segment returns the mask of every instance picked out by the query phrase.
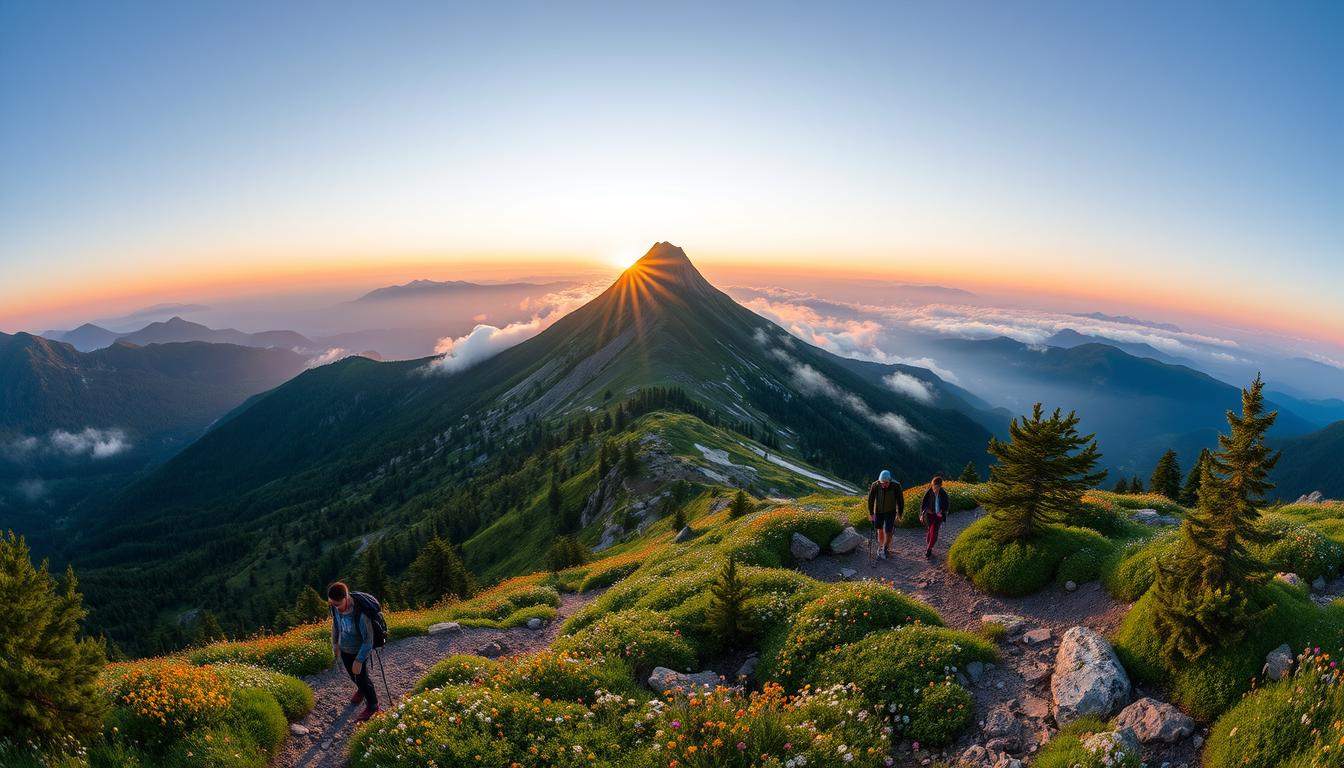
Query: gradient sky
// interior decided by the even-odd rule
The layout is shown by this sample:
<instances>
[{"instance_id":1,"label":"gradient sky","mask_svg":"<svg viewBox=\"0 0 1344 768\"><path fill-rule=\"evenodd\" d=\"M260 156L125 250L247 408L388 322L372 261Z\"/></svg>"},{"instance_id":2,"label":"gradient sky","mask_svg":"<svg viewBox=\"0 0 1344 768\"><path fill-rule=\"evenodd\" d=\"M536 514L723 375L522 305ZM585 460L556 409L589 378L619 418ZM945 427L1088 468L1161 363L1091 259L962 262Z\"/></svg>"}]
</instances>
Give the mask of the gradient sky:
<instances>
[{"instance_id":1,"label":"gradient sky","mask_svg":"<svg viewBox=\"0 0 1344 768\"><path fill-rule=\"evenodd\" d=\"M497 261L545 268L632 258L657 239L678 242L701 264L758 268L812 268L952 285L1090 296L1107 309L1164 307L1344 343L1344 3L1150 3L617 4L12 2L0 3L0 329L36 328L161 301L198 300L205 284L268 287L346 275L453 276L453 265Z\"/></svg>"}]
</instances>

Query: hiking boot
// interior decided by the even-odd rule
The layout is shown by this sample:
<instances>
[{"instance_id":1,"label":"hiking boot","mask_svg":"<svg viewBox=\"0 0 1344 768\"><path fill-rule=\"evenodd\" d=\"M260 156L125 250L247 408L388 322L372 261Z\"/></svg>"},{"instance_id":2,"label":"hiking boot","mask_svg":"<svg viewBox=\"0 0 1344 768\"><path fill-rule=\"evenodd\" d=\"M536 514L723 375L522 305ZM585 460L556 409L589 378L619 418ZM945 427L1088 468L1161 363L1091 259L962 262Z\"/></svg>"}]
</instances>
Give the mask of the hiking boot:
<instances>
[{"instance_id":1,"label":"hiking boot","mask_svg":"<svg viewBox=\"0 0 1344 768\"><path fill-rule=\"evenodd\" d=\"M885 551L879 551L875 557L880 560L887 559L887 555Z\"/></svg>"},{"instance_id":2,"label":"hiking boot","mask_svg":"<svg viewBox=\"0 0 1344 768\"><path fill-rule=\"evenodd\" d=\"M364 698L362 691L357 690L351 698L349 703L352 705L357 705L363 702Z\"/></svg>"},{"instance_id":3,"label":"hiking boot","mask_svg":"<svg viewBox=\"0 0 1344 768\"><path fill-rule=\"evenodd\" d=\"M381 711L381 707L372 709L365 708L356 718L356 722L364 722L368 720L376 714Z\"/></svg>"},{"instance_id":4,"label":"hiking boot","mask_svg":"<svg viewBox=\"0 0 1344 768\"><path fill-rule=\"evenodd\" d=\"M883 553L883 559L889 559L891 558L891 554L889 550L884 550Z\"/></svg>"},{"instance_id":5,"label":"hiking boot","mask_svg":"<svg viewBox=\"0 0 1344 768\"><path fill-rule=\"evenodd\" d=\"M925 555L926 559L932 559L933 555L933 551L931 549L927 549Z\"/></svg>"}]
</instances>

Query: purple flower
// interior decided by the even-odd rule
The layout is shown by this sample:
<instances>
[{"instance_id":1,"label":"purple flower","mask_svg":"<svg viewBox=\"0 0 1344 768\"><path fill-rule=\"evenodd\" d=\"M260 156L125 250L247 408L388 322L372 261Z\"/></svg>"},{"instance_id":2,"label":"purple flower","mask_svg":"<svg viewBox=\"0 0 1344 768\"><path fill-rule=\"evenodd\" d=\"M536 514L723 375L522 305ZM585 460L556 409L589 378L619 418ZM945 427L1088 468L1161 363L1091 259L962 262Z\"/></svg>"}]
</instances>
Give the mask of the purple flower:
<instances>
[{"instance_id":1,"label":"purple flower","mask_svg":"<svg viewBox=\"0 0 1344 768\"><path fill-rule=\"evenodd\" d=\"M736 746L739 751L743 751L747 748L745 742L739 741Z\"/></svg>"},{"instance_id":2,"label":"purple flower","mask_svg":"<svg viewBox=\"0 0 1344 768\"><path fill-rule=\"evenodd\" d=\"M679 728L681 724L679 720L675 720L671 722L671 726L674 730Z\"/></svg>"}]
</instances>

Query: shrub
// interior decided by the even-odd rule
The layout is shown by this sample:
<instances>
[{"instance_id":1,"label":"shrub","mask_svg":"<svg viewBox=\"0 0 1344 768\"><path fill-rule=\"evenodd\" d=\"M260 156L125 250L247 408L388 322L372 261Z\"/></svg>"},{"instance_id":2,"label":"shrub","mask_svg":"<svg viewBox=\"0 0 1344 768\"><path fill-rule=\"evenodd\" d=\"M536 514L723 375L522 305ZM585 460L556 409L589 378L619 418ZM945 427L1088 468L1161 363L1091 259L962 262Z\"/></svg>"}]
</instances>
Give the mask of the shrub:
<instances>
[{"instance_id":1,"label":"shrub","mask_svg":"<svg viewBox=\"0 0 1344 768\"><path fill-rule=\"evenodd\" d=\"M1340 745L1344 743L1344 689L1331 654L1315 648L1299 655L1297 672L1290 679L1269 684L1249 695L1220 718L1211 731L1204 753L1205 765L1211 768L1241 766L1268 768L1293 764L1297 760L1302 765L1338 765Z\"/></svg>"},{"instance_id":2,"label":"shrub","mask_svg":"<svg viewBox=\"0 0 1344 768\"><path fill-rule=\"evenodd\" d=\"M535 697L576 701L591 701L596 690L623 695L634 695L637 691L628 665L614 658L595 658L559 651L542 651L528 656L507 659L492 670L485 679L486 683L501 690L528 693Z\"/></svg>"},{"instance_id":3,"label":"shrub","mask_svg":"<svg viewBox=\"0 0 1344 768\"><path fill-rule=\"evenodd\" d=\"M213 768L265 768L267 761L265 753L248 735L223 728L208 728L195 731L176 742L162 754L144 755L145 764L160 768L199 768L204 765Z\"/></svg>"},{"instance_id":4,"label":"shrub","mask_svg":"<svg viewBox=\"0 0 1344 768\"><path fill-rule=\"evenodd\" d=\"M1159 558L1166 556L1177 544L1178 531L1170 530L1161 533L1146 541L1136 542L1115 549L1101 566L1101 582L1108 592L1118 600L1132 602L1139 599L1152 585L1155 578L1155 565Z\"/></svg>"},{"instance_id":5,"label":"shrub","mask_svg":"<svg viewBox=\"0 0 1344 768\"><path fill-rule=\"evenodd\" d=\"M419 693L429 689L453 685L468 684L483 680L497 668L497 662L485 657L473 655L452 655L436 663L417 683L414 692Z\"/></svg>"},{"instance_id":6,"label":"shrub","mask_svg":"<svg viewBox=\"0 0 1344 768\"><path fill-rule=\"evenodd\" d=\"M1144 536L1149 532L1148 527L1133 521L1125 510L1117 505L1112 505L1099 500L1086 498L1068 517L1066 523L1073 526L1091 529L1109 538L1136 538Z\"/></svg>"},{"instance_id":7,"label":"shrub","mask_svg":"<svg viewBox=\"0 0 1344 768\"><path fill-rule=\"evenodd\" d=\"M302 676L314 674L331 666L334 662L328 624L300 627L280 635L267 635L241 641L215 643L190 652L188 659L194 664L201 665L228 662L235 662L266 668L289 675Z\"/></svg>"},{"instance_id":8,"label":"shrub","mask_svg":"<svg viewBox=\"0 0 1344 768\"><path fill-rule=\"evenodd\" d=\"M974 714L974 707L963 706L970 698L955 681L957 671L971 661L992 661L997 657L993 647L986 641L963 632L941 627L914 624L872 634L828 652L818 662L815 684L854 682L865 704L909 720L906 736L935 746L950 743ZM936 691L935 701L925 704L926 697ZM948 686L962 693L941 691ZM938 722L921 722L928 715ZM949 717L946 707L954 708L955 714ZM898 732L906 728L902 719Z\"/></svg>"},{"instance_id":9,"label":"shrub","mask_svg":"<svg viewBox=\"0 0 1344 768\"><path fill-rule=\"evenodd\" d=\"M1272 571L1285 571L1295 573L1309 582L1320 576L1329 579L1339 572L1341 560L1344 556L1344 547L1309 527L1278 516L1264 518L1261 526L1271 539L1265 543L1251 547L1251 552Z\"/></svg>"},{"instance_id":10,"label":"shrub","mask_svg":"<svg viewBox=\"0 0 1344 768\"><path fill-rule=\"evenodd\" d=\"M638 560L611 563L601 562L597 563L588 569L587 573L579 585L578 592L584 592L609 586L628 576L639 568L642 563Z\"/></svg>"},{"instance_id":11,"label":"shrub","mask_svg":"<svg viewBox=\"0 0 1344 768\"><path fill-rule=\"evenodd\" d=\"M192 731L217 722L229 707L231 690L226 678L212 667L197 667L171 658L132 665L118 665L110 669L105 681L107 693L117 706L114 716L119 728L131 738L159 746L170 744Z\"/></svg>"},{"instance_id":12,"label":"shrub","mask_svg":"<svg viewBox=\"0 0 1344 768\"><path fill-rule=\"evenodd\" d=\"M265 692L275 699L288 721L296 721L306 715L314 705L313 692L303 682L293 677L251 665L232 663L210 665L227 683L234 690L258 689Z\"/></svg>"},{"instance_id":13,"label":"shrub","mask_svg":"<svg viewBox=\"0 0 1344 768\"><path fill-rule=\"evenodd\" d=\"M948 681L926 688L911 712L911 722L906 734L910 739L932 746L941 746L949 744L974 720L975 712L974 702L971 694L955 682Z\"/></svg>"},{"instance_id":14,"label":"shrub","mask_svg":"<svg viewBox=\"0 0 1344 768\"><path fill-rule=\"evenodd\" d=\"M696 653L680 634L673 621L665 615L642 609L635 609L613 613L602 617L575 634L558 638L553 645L554 650L576 652L591 656L607 656L623 660L639 671L661 666L680 671L689 671L697 662Z\"/></svg>"},{"instance_id":15,"label":"shrub","mask_svg":"<svg viewBox=\"0 0 1344 768\"><path fill-rule=\"evenodd\" d=\"M1131 511L1146 509L1153 509L1163 515L1169 516L1184 517L1188 510L1163 495L1154 493L1131 493L1121 494L1098 490L1090 490L1083 497L1084 502L1108 505Z\"/></svg>"},{"instance_id":16,"label":"shrub","mask_svg":"<svg viewBox=\"0 0 1344 768\"><path fill-rule=\"evenodd\" d=\"M1087 581L1099 576L1099 565L1112 551L1113 545L1098 533L1088 529L1051 525L1041 526L1035 536L1026 540L1003 542L995 538L997 522L992 518L982 518L971 525L956 539L948 553L949 566L956 572L969 577L978 589L991 593L1012 596L1029 594L1038 590L1055 578L1066 558L1070 559L1067 570L1074 581Z\"/></svg>"},{"instance_id":17,"label":"shrub","mask_svg":"<svg viewBox=\"0 0 1344 768\"><path fill-rule=\"evenodd\" d=\"M996 644L1002 642L1006 636L1006 628L1003 624L995 622L982 622L980 626L980 634L985 640Z\"/></svg>"},{"instance_id":18,"label":"shrub","mask_svg":"<svg viewBox=\"0 0 1344 768\"><path fill-rule=\"evenodd\" d=\"M843 582L832 585L819 597L806 604L794 619L786 633L772 639L771 647L762 649L760 674L766 679L775 679L790 688L819 680L818 657L835 647L860 640L875 631L912 624L941 625L941 620L933 609L880 582Z\"/></svg>"},{"instance_id":19,"label":"shrub","mask_svg":"<svg viewBox=\"0 0 1344 768\"><path fill-rule=\"evenodd\" d=\"M723 555L734 556L741 565L776 567L792 562L791 547L792 534L797 532L824 547L842 530L841 524L833 515L822 512L810 512L791 507L783 507L761 512L742 519L724 541L720 551Z\"/></svg>"},{"instance_id":20,"label":"shrub","mask_svg":"<svg viewBox=\"0 0 1344 768\"><path fill-rule=\"evenodd\" d=\"M285 741L288 731L286 717L276 699L264 690L254 689L244 689L233 692L228 708L223 717L230 731L240 734L254 743L263 751L270 754Z\"/></svg>"},{"instance_id":21,"label":"shrub","mask_svg":"<svg viewBox=\"0 0 1344 768\"><path fill-rule=\"evenodd\" d=\"M1084 717L1071 722L1063 728L1039 750L1033 762L1034 768L1139 768L1139 755L1125 755L1120 761L1108 760L1102 755L1088 751L1083 745L1083 741L1087 736L1112 730L1105 722L1095 717Z\"/></svg>"}]
</instances>

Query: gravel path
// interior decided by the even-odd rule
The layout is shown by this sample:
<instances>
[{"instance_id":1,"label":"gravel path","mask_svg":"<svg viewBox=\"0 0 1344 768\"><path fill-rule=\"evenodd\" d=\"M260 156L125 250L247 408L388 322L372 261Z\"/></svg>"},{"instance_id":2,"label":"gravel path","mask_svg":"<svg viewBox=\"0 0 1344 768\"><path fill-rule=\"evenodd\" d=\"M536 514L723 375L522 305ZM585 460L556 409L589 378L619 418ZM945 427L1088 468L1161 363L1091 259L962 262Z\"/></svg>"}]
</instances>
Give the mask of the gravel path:
<instances>
[{"instance_id":1,"label":"gravel path","mask_svg":"<svg viewBox=\"0 0 1344 768\"><path fill-rule=\"evenodd\" d=\"M1080 585L1073 593L1051 585L1032 595L1015 598L992 596L977 591L968 579L951 573L946 564L946 550L963 530L985 513L981 508L973 512L953 513L943 525L932 561L924 558L924 529L898 529L894 534L892 559L870 561L866 545L848 555L820 557L802 566L803 571L821 580L839 581L841 569L853 569L853 579L878 579L892 582L897 588L934 607L949 626L977 633L984 614L1014 614L1027 619L1029 629L1049 629L1049 638L1033 644L1016 637L1000 643L1000 662L973 684L979 724L995 706L1007 705L1023 725L1022 755L1029 755L1054 733L1049 685L1059 641L1070 626L1087 626L1107 636L1119 626L1130 606L1115 600L1095 582ZM1188 739L1177 745L1145 748L1144 759L1149 765L1197 765L1198 751ZM967 747L987 741L978 727L972 727L941 758L927 753L918 754L907 764L918 765L927 759L953 759Z\"/></svg>"},{"instance_id":2,"label":"gravel path","mask_svg":"<svg viewBox=\"0 0 1344 768\"><path fill-rule=\"evenodd\" d=\"M501 643L510 655L529 653L547 647L558 633L563 620L595 599L601 593L594 591L582 595L562 594L558 616L539 630L516 628L501 630L482 628L465 628L461 631L406 638L390 643L380 651L387 687L391 690L393 702L386 701L383 679L376 664L370 670L384 709L409 692L429 668L446 656L473 653L492 641ZM347 703L355 688L342 668L335 667L303 679L315 693L315 708L297 724L308 731L302 735L292 735L271 763L272 768L337 768L346 764L346 746L357 725L354 719L363 707Z\"/></svg>"}]
</instances>

